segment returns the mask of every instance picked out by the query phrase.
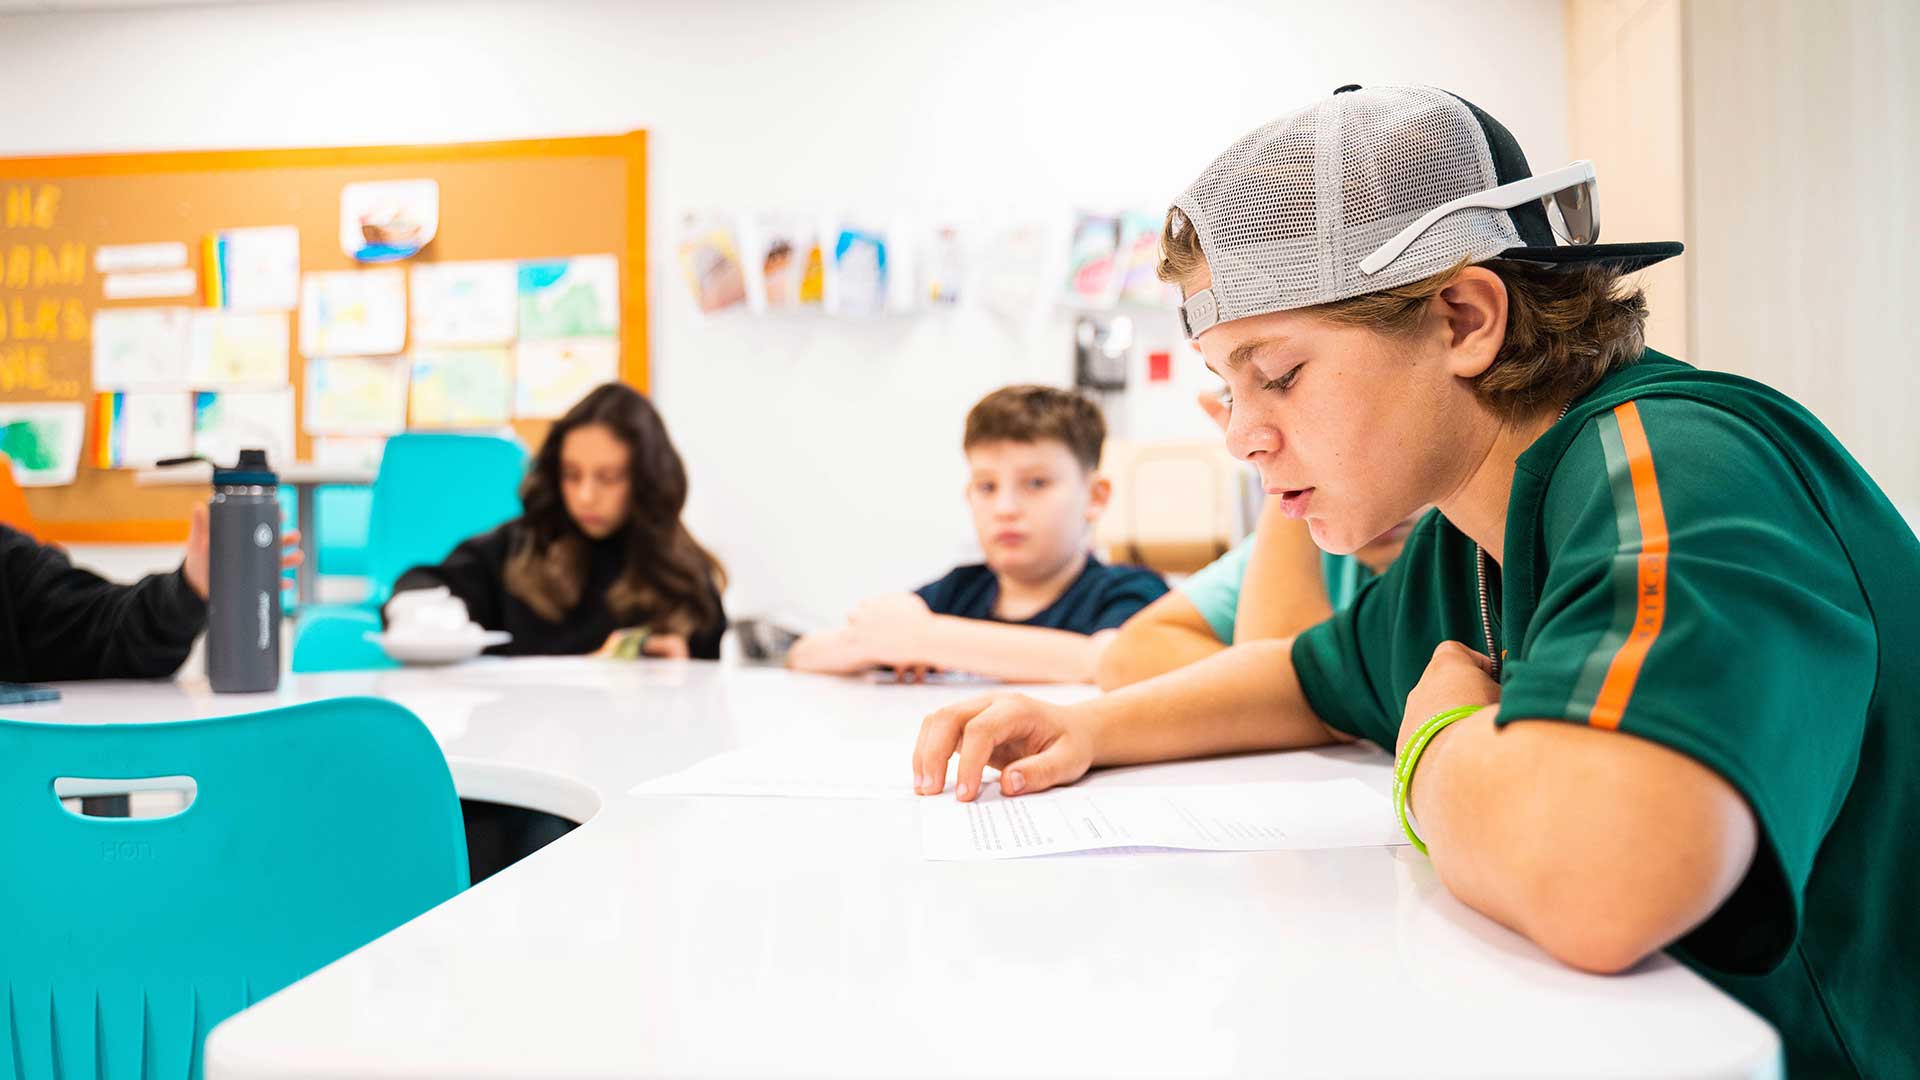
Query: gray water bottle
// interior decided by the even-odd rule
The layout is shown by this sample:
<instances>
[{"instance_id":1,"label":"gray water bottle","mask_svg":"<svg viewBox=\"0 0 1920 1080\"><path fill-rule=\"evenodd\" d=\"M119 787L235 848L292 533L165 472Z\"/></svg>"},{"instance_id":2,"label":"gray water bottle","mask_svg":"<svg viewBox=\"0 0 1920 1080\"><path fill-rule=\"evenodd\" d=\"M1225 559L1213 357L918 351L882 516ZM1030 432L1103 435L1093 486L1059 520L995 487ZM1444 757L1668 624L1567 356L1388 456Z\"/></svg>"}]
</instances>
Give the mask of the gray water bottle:
<instances>
[{"instance_id":1,"label":"gray water bottle","mask_svg":"<svg viewBox=\"0 0 1920 1080\"><path fill-rule=\"evenodd\" d=\"M264 449L242 449L236 467L215 469L210 514L210 580L206 658L210 684L216 692L262 692L276 689L280 671L281 587L280 516L276 475L271 471Z\"/></svg>"}]
</instances>

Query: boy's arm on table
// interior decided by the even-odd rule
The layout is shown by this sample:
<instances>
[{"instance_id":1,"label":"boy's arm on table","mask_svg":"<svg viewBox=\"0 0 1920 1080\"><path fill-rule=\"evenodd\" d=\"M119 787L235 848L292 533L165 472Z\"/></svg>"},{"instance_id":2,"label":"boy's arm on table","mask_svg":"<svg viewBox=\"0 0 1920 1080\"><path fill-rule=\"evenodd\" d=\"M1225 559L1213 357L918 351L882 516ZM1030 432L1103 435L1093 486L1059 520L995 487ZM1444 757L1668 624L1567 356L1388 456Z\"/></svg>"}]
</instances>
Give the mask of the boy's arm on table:
<instances>
[{"instance_id":1,"label":"boy's arm on table","mask_svg":"<svg viewBox=\"0 0 1920 1080\"><path fill-rule=\"evenodd\" d=\"M1269 498L1260 517L1235 612L1234 633L1235 642L1290 637L1332 616L1322 565L1322 553L1313 540L1306 521L1286 518Z\"/></svg>"},{"instance_id":2,"label":"boy's arm on table","mask_svg":"<svg viewBox=\"0 0 1920 1080\"><path fill-rule=\"evenodd\" d=\"M1401 742L1441 704L1486 703L1488 707L1444 729L1426 748L1414 775L1409 804L1442 883L1463 902L1528 937L1565 964L1602 974L1622 971L1681 937L1712 915L1739 886L1754 859L1759 829L1743 796L1714 770L1672 748L1623 732L1548 720L1497 726L1499 689L1485 673L1485 658L1464 645L1444 643L1409 701Z\"/></svg>"},{"instance_id":3,"label":"boy's arm on table","mask_svg":"<svg viewBox=\"0 0 1920 1080\"><path fill-rule=\"evenodd\" d=\"M1219 578L1191 585L1206 588L1211 604L1233 604L1233 642L1289 637L1331 616L1321 566L1321 555L1304 522L1292 520L1272 509L1271 499L1256 528L1237 587ZM1192 597L1178 590L1161 597L1125 624L1101 658L1095 681L1107 690L1138 682L1190 664L1226 647ZM1198 572L1196 579L1230 568L1218 564Z\"/></svg>"},{"instance_id":4,"label":"boy's arm on table","mask_svg":"<svg viewBox=\"0 0 1920 1080\"><path fill-rule=\"evenodd\" d=\"M859 605L841 630L797 642L789 664L800 670L847 673L886 664L903 671L956 670L1011 681L1044 682L1091 682L1101 652L1115 632L1103 631L1090 636L1072 632L933 614L919 594L900 593L880 596Z\"/></svg>"},{"instance_id":5,"label":"boy's arm on table","mask_svg":"<svg viewBox=\"0 0 1920 1080\"><path fill-rule=\"evenodd\" d=\"M1089 635L1064 630L1005 624L953 616L929 615L926 624L901 644L906 663L929 665L935 669L963 671L1013 682L1092 682L1102 654L1118 632L1110 629Z\"/></svg>"},{"instance_id":6,"label":"boy's arm on table","mask_svg":"<svg viewBox=\"0 0 1920 1080\"><path fill-rule=\"evenodd\" d=\"M876 666L876 662L864 655L854 634L848 626L833 630L804 635L794 642L786 656L786 663L789 668L798 671L828 674L853 674Z\"/></svg>"},{"instance_id":7,"label":"boy's arm on table","mask_svg":"<svg viewBox=\"0 0 1920 1080\"><path fill-rule=\"evenodd\" d=\"M938 711L925 718L913 756L917 792L936 795L943 789L947 760L959 752L958 795L964 801L978 796L983 768L990 764L1003 769L1002 791L1011 794L1037 791L1075 781L1091 767L1171 760L1239 752L1303 748L1350 740L1321 723L1308 704L1292 667L1290 640L1253 642L1224 651L1181 669L1075 705L1054 705L1013 693L986 695Z\"/></svg>"},{"instance_id":8,"label":"boy's arm on table","mask_svg":"<svg viewBox=\"0 0 1920 1080\"><path fill-rule=\"evenodd\" d=\"M1201 660L1225 648L1192 600L1178 591L1166 593L1121 626L1101 653L1095 672L1095 681L1103 691L1136 683Z\"/></svg>"}]
</instances>

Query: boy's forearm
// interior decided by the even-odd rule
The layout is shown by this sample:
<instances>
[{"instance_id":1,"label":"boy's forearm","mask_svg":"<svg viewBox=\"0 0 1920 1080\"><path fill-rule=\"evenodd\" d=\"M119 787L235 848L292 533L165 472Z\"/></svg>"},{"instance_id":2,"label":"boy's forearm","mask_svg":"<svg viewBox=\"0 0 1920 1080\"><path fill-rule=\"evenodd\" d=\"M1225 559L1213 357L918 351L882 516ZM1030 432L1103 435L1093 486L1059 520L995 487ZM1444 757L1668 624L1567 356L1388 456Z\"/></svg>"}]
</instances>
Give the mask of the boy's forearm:
<instances>
[{"instance_id":1,"label":"boy's forearm","mask_svg":"<svg viewBox=\"0 0 1920 1080\"><path fill-rule=\"evenodd\" d=\"M1307 702L1291 663L1291 640L1253 642L1228 648L1193 664L1076 706L1087 717L1096 765L1122 765L1242 752L1305 748L1349 740L1322 725Z\"/></svg>"},{"instance_id":2,"label":"boy's forearm","mask_svg":"<svg viewBox=\"0 0 1920 1080\"><path fill-rule=\"evenodd\" d=\"M927 663L941 669L963 671L1013 682L1092 682L1101 653L1113 636L1109 633L1089 636L1065 630L1001 624L977 619L938 615L931 617L921 640L907 644L912 662Z\"/></svg>"},{"instance_id":3,"label":"boy's forearm","mask_svg":"<svg viewBox=\"0 0 1920 1080\"><path fill-rule=\"evenodd\" d=\"M1561 961L1588 971L1622 971L1696 927L1723 903L1749 869L1757 840L1753 816L1737 790L1705 766L1661 745L1617 732L1547 721L1495 726L1496 706L1452 725L1431 743L1417 767L1411 805L1441 881L1466 904L1527 936Z\"/></svg>"},{"instance_id":4,"label":"boy's forearm","mask_svg":"<svg viewBox=\"0 0 1920 1080\"><path fill-rule=\"evenodd\" d=\"M787 652L786 665L793 670L827 674L850 674L870 666L854 653L844 629L805 635L795 641Z\"/></svg>"},{"instance_id":5,"label":"boy's forearm","mask_svg":"<svg viewBox=\"0 0 1920 1080\"><path fill-rule=\"evenodd\" d=\"M1322 571L1320 550L1314 543L1305 522L1289 519L1269 506L1257 525L1253 549L1248 559L1235 612L1234 641L1247 641L1294 636L1332 615Z\"/></svg>"},{"instance_id":6,"label":"boy's forearm","mask_svg":"<svg viewBox=\"0 0 1920 1080\"><path fill-rule=\"evenodd\" d=\"M1179 625L1136 618L1123 626L1101 655L1096 672L1096 683L1104 691L1140 682L1199 661L1227 648L1210 633L1196 631Z\"/></svg>"}]
</instances>

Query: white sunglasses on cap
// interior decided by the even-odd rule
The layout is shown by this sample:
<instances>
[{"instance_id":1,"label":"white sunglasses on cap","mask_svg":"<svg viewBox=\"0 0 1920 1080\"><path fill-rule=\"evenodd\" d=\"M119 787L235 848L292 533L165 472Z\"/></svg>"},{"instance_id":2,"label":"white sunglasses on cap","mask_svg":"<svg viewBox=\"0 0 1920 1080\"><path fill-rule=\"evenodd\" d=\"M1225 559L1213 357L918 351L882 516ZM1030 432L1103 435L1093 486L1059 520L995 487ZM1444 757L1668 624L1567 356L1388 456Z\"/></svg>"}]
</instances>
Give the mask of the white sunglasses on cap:
<instances>
[{"instance_id":1,"label":"white sunglasses on cap","mask_svg":"<svg viewBox=\"0 0 1920 1080\"><path fill-rule=\"evenodd\" d=\"M1547 209L1550 226L1557 215L1560 225L1553 232L1564 245L1584 246L1596 242L1600 225L1597 201L1597 173L1591 161L1579 160L1559 169L1461 197L1431 209L1359 262L1358 269L1369 277L1387 267L1439 221L1458 211L1473 208L1509 210L1539 198Z\"/></svg>"}]
</instances>

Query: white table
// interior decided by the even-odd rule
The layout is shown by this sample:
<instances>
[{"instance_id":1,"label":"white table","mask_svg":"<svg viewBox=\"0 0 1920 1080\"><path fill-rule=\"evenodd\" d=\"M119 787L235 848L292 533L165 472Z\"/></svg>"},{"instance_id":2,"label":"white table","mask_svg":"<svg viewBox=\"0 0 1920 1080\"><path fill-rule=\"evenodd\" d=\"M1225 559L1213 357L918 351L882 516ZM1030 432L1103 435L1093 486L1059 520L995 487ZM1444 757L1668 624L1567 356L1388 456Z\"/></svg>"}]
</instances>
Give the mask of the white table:
<instances>
[{"instance_id":1,"label":"white table","mask_svg":"<svg viewBox=\"0 0 1920 1080\"><path fill-rule=\"evenodd\" d=\"M81 722L203 716L357 692L388 696L418 711L444 747L462 795L558 813L587 823L531 857L221 1025L207 1041L205 1074L213 1080L378 1077L1217 1075L1762 1077L1778 1075L1779 1040L1768 1024L1664 956L1618 978L1578 974L1452 899L1410 848L1307 852L1069 856L993 863L933 863L920 858L915 803L630 796L627 787L723 750L790 735L898 738L904 783L912 734L924 712L978 689L890 686L696 662L481 661L458 669L295 677L277 695L216 697L204 685L66 684L66 701L15 716ZM1108 771L1082 782L1101 785L1352 776L1385 791L1386 757L1350 747ZM1044 687L1036 695L1066 701L1088 690Z\"/></svg>"},{"instance_id":2,"label":"white table","mask_svg":"<svg viewBox=\"0 0 1920 1080\"><path fill-rule=\"evenodd\" d=\"M296 572L296 597L302 608L314 602L317 571L318 532L316 488L325 485L346 485L365 486L373 483L377 472L373 468L296 462L274 468L280 482L295 489L303 558ZM154 486L211 486L213 467L203 461L190 464L143 470L136 474L136 484Z\"/></svg>"}]
</instances>

